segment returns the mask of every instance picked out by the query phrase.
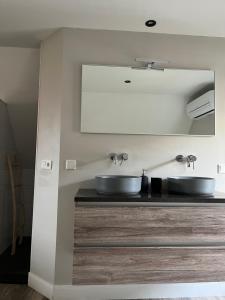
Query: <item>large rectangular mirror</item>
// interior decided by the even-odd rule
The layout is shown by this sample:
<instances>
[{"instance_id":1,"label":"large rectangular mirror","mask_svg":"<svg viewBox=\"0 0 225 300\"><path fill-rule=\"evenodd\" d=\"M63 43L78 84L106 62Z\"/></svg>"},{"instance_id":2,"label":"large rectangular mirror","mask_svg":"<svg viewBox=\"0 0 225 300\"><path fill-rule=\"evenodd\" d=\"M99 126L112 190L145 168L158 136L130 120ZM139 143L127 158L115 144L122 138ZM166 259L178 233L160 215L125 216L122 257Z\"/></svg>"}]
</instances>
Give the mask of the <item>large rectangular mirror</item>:
<instances>
[{"instance_id":1,"label":"large rectangular mirror","mask_svg":"<svg viewBox=\"0 0 225 300\"><path fill-rule=\"evenodd\" d=\"M214 71L204 70L166 69L163 70L147 69L139 69L128 67L82 65L82 88L81 111L81 132L92 133L137 134L170 135L215 135L215 124Z\"/></svg>"}]
</instances>

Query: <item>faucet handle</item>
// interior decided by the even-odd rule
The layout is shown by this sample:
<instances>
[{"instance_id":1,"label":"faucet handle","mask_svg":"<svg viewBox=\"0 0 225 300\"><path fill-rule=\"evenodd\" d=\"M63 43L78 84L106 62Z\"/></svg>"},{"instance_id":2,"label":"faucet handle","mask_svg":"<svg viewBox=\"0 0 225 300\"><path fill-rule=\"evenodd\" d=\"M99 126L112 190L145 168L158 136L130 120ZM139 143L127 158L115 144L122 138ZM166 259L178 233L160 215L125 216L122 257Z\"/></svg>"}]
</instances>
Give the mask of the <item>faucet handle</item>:
<instances>
[{"instance_id":1,"label":"faucet handle","mask_svg":"<svg viewBox=\"0 0 225 300\"><path fill-rule=\"evenodd\" d=\"M121 153L120 155L120 159L124 161L128 160L128 153Z\"/></svg>"},{"instance_id":2,"label":"faucet handle","mask_svg":"<svg viewBox=\"0 0 225 300\"><path fill-rule=\"evenodd\" d=\"M195 162L197 159L198 158L194 155L188 155L187 157L190 162Z\"/></svg>"},{"instance_id":3,"label":"faucet handle","mask_svg":"<svg viewBox=\"0 0 225 300\"><path fill-rule=\"evenodd\" d=\"M119 154L118 158L120 161L120 165L122 165L124 161L128 160L128 154L126 153L123 153Z\"/></svg>"}]
</instances>

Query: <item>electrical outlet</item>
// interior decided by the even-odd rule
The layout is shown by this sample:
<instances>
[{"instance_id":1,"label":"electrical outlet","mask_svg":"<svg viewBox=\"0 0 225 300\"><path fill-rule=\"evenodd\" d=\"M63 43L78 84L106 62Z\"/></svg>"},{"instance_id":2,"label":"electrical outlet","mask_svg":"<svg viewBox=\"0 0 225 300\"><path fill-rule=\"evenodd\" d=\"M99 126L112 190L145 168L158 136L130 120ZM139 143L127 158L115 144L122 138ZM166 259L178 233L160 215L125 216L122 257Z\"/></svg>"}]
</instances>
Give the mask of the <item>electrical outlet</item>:
<instances>
[{"instance_id":1,"label":"electrical outlet","mask_svg":"<svg viewBox=\"0 0 225 300\"><path fill-rule=\"evenodd\" d=\"M65 169L68 170L76 170L77 168L76 164L76 160L66 160L65 165Z\"/></svg>"},{"instance_id":2,"label":"electrical outlet","mask_svg":"<svg viewBox=\"0 0 225 300\"><path fill-rule=\"evenodd\" d=\"M52 170L52 161L50 160L42 160L41 163L41 169L44 170Z\"/></svg>"},{"instance_id":3,"label":"electrical outlet","mask_svg":"<svg viewBox=\"0 0 225 300\"><path fill-rule=\"evenodd\" d=\"M218 174L225 174L225 163L221 164L218 164L217 166L217 170Z\"/></svg>"}]
</instances>

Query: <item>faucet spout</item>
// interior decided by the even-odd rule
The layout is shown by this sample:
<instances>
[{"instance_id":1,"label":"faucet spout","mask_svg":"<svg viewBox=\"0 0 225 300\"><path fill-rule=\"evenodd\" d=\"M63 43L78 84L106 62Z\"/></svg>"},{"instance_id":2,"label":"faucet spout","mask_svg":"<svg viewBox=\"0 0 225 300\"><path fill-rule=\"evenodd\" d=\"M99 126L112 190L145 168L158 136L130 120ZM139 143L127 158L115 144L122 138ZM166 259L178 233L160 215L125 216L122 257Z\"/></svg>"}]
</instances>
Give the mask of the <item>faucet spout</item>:
<instances>
[{"instance_id":1,"label":"faucet spout","mask_svg":"<svg viewBox=\"0 0 225 300\"><path fill-rule=\"evenodd\" d=\"M109 156L112 162L116 165L118 161L118 154L116 153L110 153Z\"/></svg>"}]
</instances>

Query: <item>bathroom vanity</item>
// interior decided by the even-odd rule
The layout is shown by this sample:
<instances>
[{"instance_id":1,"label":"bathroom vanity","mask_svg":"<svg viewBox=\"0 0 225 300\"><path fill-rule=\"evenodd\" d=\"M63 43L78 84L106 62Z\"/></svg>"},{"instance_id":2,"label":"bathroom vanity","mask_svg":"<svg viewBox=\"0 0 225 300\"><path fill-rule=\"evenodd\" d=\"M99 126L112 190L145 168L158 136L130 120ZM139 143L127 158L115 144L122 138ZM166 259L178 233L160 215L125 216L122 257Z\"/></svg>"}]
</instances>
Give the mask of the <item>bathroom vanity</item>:
<instances>
[{"instance_id":1,"label":"bathroom vanity","mask_svg":"<svg viewBox=\"0 0 225 300\"><path fill-rule=\"evenodd\" d=\"M212 196L197 196L169 195L165 194L152 196L147 194L139 194L132 196L109 196L97 194L95 190L82 189L76 194L75 201L74 254L73 277L73 285L116 284L171 283L188 282L212 282L225 281L225 194L216 194Z\"/></svg>"}]
</instances>

